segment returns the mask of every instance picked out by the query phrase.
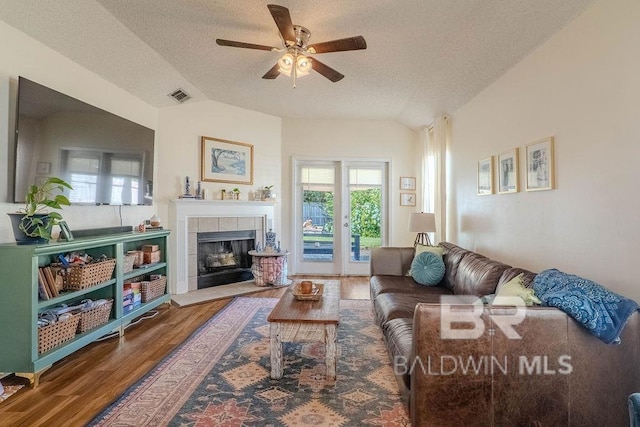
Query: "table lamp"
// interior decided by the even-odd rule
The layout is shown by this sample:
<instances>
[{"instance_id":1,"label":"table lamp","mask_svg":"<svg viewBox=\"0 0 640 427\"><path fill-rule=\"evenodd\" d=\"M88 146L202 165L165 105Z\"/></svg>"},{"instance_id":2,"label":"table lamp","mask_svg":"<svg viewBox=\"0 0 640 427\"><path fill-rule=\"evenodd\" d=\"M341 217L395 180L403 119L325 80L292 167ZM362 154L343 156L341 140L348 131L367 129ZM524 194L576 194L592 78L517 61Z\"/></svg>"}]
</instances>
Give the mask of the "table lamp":
<instances>
[{"instance_id":1,"label":"table lamp","mask_svg":"<svg viewBox=\"0 0 640 427\"><path fill-rule=\"evenodd\" d=\"M414 246L419 244L431 246L430 238L427 233L436 231L435 222L435 214L433 213L415 212L410 214L409 223L409 230L418 233L414 242Z\"/></svg>"}]
</instances>

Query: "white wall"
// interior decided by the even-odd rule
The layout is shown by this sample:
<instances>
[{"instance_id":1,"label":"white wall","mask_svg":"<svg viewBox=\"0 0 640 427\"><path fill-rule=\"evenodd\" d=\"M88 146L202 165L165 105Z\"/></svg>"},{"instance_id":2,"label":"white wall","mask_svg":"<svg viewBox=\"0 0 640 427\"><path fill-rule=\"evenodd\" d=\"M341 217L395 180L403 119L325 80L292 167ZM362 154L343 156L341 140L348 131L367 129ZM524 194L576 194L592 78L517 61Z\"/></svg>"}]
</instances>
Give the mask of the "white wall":
<instances>
[{"instance_id":1,"label":"white wall","mask_svg":"<svg viewBox=\"0 0 640 427\"><path fill-rule=\"evenodd\" d=\"M640 283L637 278L637 256L640 239L640 208L638 164L640 150L640 4L637 0L600 0L473 100L453 114L453 141L450 148L451 173L449 198L453 201L448 219L451 229L450 240L508 263L538 271L548 268L555 268L594 280L627 296L640 300ZM520 147L520 183L524 185L524 145L546 136L555 136L556 190L476 196L476 161L514 147Z\"/></svg>"},{"instance_id":2,"label":"white wall","mask_svg":"<svg viewBox=\"0 0 640 427\"><path fill-rule=\"evenodd\" d=\"M399 207L399 184L400 176L415 176L419 185L421 180L418 139L417 133L394 121L354 120L319 120L283 119L282 129L282 179L288 186L279 190L282 195L282 213L284 224L292 224L292 206L288 201L292 200L291 187L291 160L293 156L316 157L322 159L370 159L375 158L391 160L391 179L390 246L412 246L415 235L408 231L408 213L420 210L420 199L416 207ZM290 248L291 236L290 227L285 227L278 231L283 236L282 242ZM420 193L419 187L415 193Z\"/></svg>"},{"instance_id":3,"label":"white wall","mask_svg":"<svg viewBox=\"0 0 640 427\"><path fill-rule=\"evenodd\" d=\"M156 150L157 168L157 177L154 191L158 212L163 222L169 219L169 201L178 198L184 191L185 177L189 176L191 183L191 193L195 194L196 184L200 179L201 145L201 137L206 136L254 145L254 183L249 185L222 183L202 182L202 186L208 193L207 199L220 199L221 189L230 190L235 187L239 188L242 200L247 200L256 189L272 184L276 189L281 188L281 156L281 118L212 101L198 103L191 103L164 108L159 111L158 142ZM274 227L280 227L280 206L276 206Z\"/></svg>"},{"instance_id":4,"label":"white wall","mask_svg":"<svg viewBox=\"0 0 640 427\"><path fill-rule=\"evenodd\" d=\"M13 171L9 165L14 142L15 106L18 76L22 76L153 129L157 127L157 109L152 107L40 43L0 21L0 87L0 184L0 243L14 241L9 219L4 213L16 211L21 206L6 202L12 198L12 193L7 183L12 181ZM72 206L64 209L62 213L72 229L76 229L120 225L120 207ZM121 208L123 225L132 225L153 215L153 207L130 207Z\"/></svg>"}]
</instances>

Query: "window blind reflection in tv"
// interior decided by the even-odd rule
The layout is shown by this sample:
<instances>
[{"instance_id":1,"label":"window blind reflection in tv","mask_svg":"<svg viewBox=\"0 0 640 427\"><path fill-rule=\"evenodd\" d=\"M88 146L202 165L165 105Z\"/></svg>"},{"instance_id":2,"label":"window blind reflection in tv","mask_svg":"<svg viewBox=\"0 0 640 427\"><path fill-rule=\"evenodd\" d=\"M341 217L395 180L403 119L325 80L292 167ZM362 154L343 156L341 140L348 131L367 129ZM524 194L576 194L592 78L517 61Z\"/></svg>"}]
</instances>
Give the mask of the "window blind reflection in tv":
<instances>
[{"instance_id":1,"label":"window blind reflection in tv","mask_svg":"<svg viewBox=\"0 0 640 427\"><path fill-rule=\"evenodd\" d=\"M24 78L19 78L16 121L14 202L22 203L30 185L43 183L49 176L57 176L68 182L73 188L67 195L73 204L151 205L153 200L154 130L131 121Z\"/></svg>"}]
</instances>

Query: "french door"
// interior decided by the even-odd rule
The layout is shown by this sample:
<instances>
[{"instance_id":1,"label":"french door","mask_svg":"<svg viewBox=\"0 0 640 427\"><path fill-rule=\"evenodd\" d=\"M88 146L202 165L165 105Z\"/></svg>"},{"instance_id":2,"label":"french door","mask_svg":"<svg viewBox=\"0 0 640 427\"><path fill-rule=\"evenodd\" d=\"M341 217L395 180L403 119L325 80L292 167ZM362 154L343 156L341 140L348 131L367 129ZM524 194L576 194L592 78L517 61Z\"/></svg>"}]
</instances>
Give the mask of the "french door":
<instances>
[{"instance_id":1,"label":"french door","mask_svg":"<svg viewBox=\"0 0 640 427\"><path fill-rule=\"evenodd\" d=\"M368 275L371 248L386 244L388 231L387 222L388 212L387 179L388 161L296 160L294 162L295 177L294 228L294 270L298 274L363 275Z\"/></svg>"}]
</instances>

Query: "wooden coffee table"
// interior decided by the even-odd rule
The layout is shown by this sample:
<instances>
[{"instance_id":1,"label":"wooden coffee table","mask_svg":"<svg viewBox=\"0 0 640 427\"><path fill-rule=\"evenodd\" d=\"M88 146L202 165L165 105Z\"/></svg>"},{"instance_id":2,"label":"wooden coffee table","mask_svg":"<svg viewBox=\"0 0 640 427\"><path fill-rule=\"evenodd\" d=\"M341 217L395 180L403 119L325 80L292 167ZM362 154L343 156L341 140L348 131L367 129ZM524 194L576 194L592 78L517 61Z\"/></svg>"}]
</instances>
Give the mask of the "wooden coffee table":
<instances>
[{"instance_id":1,"label":"wooden coffee table","mask_svg":"<svg viewBox=\"0 0 640 427\"><path fill-rule=\"evenodd\" d=\"M335 280L316 280L324 285L323 296L317 301L298 301L292 293L293 285L286 292L271 312L267 319L270 324L271 378L278 379L282 377L284 364L282 342L324 342L326 351L326 379L336 380L337 352L337 328L339 321L340 289L340 282Z\"/></svg>"}]
</instances>

